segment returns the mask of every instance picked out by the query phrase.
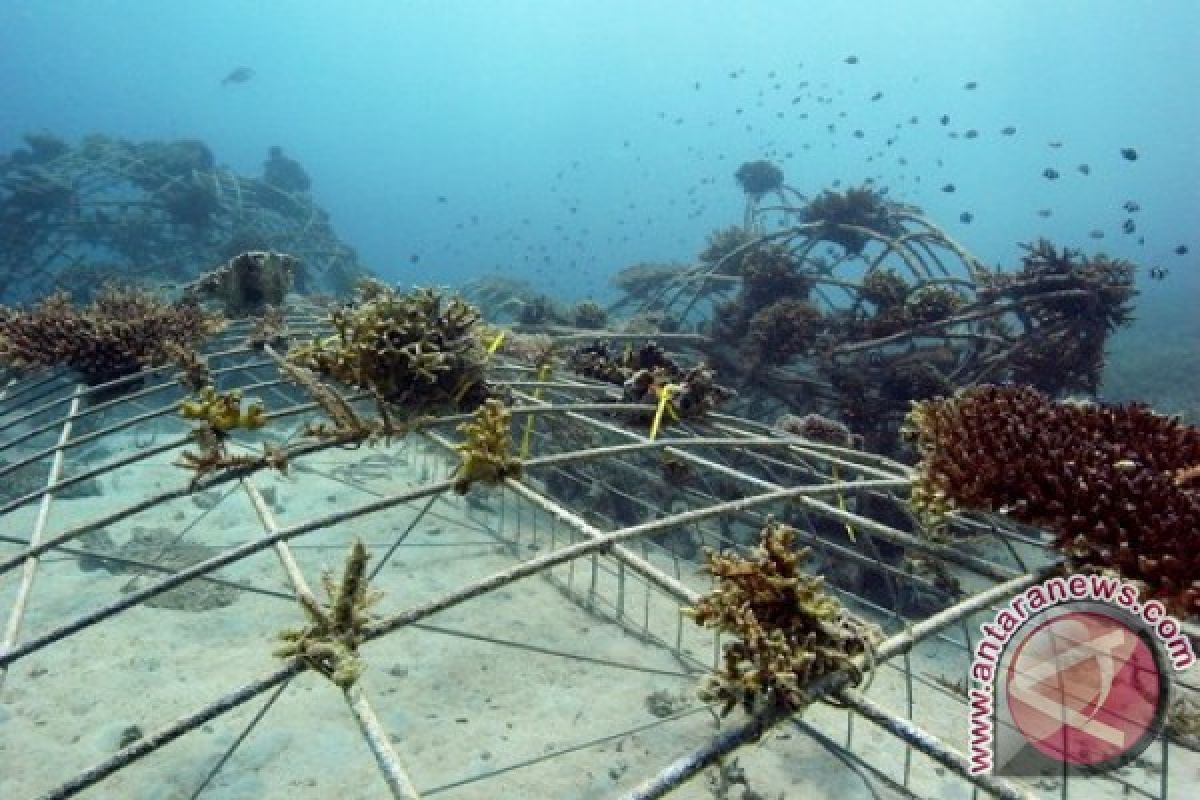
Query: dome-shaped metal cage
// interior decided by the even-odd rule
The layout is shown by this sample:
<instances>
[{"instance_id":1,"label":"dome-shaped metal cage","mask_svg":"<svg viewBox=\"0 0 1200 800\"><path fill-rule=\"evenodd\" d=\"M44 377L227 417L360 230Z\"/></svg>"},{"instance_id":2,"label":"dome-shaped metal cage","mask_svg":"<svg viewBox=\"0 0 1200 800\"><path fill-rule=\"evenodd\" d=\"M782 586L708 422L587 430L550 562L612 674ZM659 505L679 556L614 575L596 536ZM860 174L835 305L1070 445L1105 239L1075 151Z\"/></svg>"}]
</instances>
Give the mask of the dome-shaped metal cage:
<instances>
[{"instance_id":1,"label":"dome-shaped metal cage","mask_svg":"<svg viewBox=\"0 0 1200 800\"><path fill-rule=\"evenodd\" d=\"M6 798L385 797L962 797L977 789L1003 797L1075 796L1076 777L1038 776L1033 784L967 773L965 675L980 623L1054 560L1039 533L987 515L957 514L942 537L927 536L908 507L911 469L888 458L783 433L718 411L650 432L644 423L656 406L623 402L614 387L559 370L554 374L498 352L487 360L487 379L509 396L512 454L521 466L492 484L455 485L464 414L422 419L409 433L355 440L305 437L306 423L331 423L309 390L286 380L272 346L245 346L250 321L234 322L203 348L214 387L262 401L266 424L228 432L225 467L196 474L180 466L198 446L179 404L189 396L168 366L87 388L62 370L10 375L0 392L0 596L7 620L0 652L0 794ZM845 611L880 628L871 648L808 685L804 713L735 710L717 725L696 687L721 664L722 637L681 615L713 586L702 570L705 548L749 552L769 518L789 525ZM1087 797L1165 797L1194 779L1196 758L1164 736L1129 768L1086 780ZM287 630L292 644L342 614L354 635L354 675L319 668L334 656L273 656ZM291 334L330 333L327 319L294 307L286 320ZM338 395L365 420L376 408L369 395L340 386ZM286 474L273 469L269 454L286 452ZM925 280L937 274L922 257L913 268Z\"/></svg>"}]
</instances>

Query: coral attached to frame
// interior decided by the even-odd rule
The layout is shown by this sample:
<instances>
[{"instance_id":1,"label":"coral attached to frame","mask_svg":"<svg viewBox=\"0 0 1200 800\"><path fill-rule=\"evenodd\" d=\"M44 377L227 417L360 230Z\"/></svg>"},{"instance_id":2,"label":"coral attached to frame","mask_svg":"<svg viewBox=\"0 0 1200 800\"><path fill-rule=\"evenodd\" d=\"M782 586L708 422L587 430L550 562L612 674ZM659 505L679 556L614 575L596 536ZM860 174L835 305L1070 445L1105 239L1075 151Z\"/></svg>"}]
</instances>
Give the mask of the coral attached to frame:
<instances>
[{"instance_id":1,"label":"coral attached to frame","mask_svg":"<svg viewBox=\"0 0 1200 800\"><path fill-rule=\"evenodd\" d=\"M20 368L66 366L77 370L90 385L97 385L172 361L177 347L192 348L221 328L221 318L204 313L194 302L169 303L144 290L110 284L101 289L92 303L83 307L75 306L64 292L52 294L27 311L0 306L0 363Z\"/></svg>"},{"instance_id":2,"label":"coral attached to frame","mask_svg":"<svg viewBox=\"0 0 1200 800\"><path fill-rule=\"evenodd\" d=\"M347 558L340 583L334 581L330 573L323 573L322 582L328 600L323 606L307 592L299 592L299 598L309 623L301 628L286 629L278 635L285 642L273 652L279 658L299 657L343 690L349 689L360 677L363 667L357 648L363 643L369 619L368 609L382 597L382 593L369 591L366 570L369 555L362 541L356 539Z\"/></svg>"},{"instance_id":3,"label":"coral attached to frame","mask_svg":"<svg viewBox=\"0 0 1200 800\"><path fill-rule=\"evenodd\" d=\"M474 419L459 426L458 430L465 435L465 440L456 447L462 460L457 472L454 489L460 494L465 494L476 480L494 485L507 478L520 476L522 469L521 462L512 456L511 414L498 399L488 399L476 412Z\"/></svg>"},{"instance_id":4,"label":"coral attached to frame","mask_svg":"<svg viewBox=\"0 0 1200 800\"><path fill-rule=\"evenodd\" d=\"M448 300L432 289L419 289L403 295L383 285L376 285L354 305L332 312L335 335L293 347L288 353L289 362L356 387L373 391L385 401L414 412L475 409L490 393L483 371L487 360L477 309L455 297Z\"/></svg>"},{"instance_id":5,"label":"coral attached to frame","mask_svg":"<svg viewBox=\"0 0 1200 800\"><path fill-rule=\"evenodd\" d=\"M922 455L912 493L913 506L934 518L951 509L975 509L1004 513L1023 523L1042 527L1055 534L1055 543L1077 567L1116 570L1125 578L1143 583L1147 596L1157 598L1178 614L1200 615L1200 487L1187 479L1200 464L1200 429L1136 404L1122 406L1058 403L1030 387L984 385L959 391L954 397L915 403L905 433Z\"/></svg>"},{"instance_id":6,"label":"coral attached to frame","mask_svg":"<svg viewBox=\"0 0 1200 800\"><path fill-rule=\"evenodd\" d=\"M282 306L286 295L291 285L298 261L294 256L270 251L250 251L239 254L223 265L202 275L184 289L185 296L211 298L221 304L227 316L235 318L264 315L269 308Z\"/></svg>"},{"instance_id":7,"label":"coral attached to frame","mask_svg":"<svg viewBox=\"0 0 1200 800\"><path fill-rule=\"evenodd\" d=\"M707 680L699 695L705 702L721 704L722 717L740 705L749 713L761 705L775 704L789 711L800 710L812 700L806 690L816 678L834 671L845 671L854 683L863 677L853 658L869 654L879 634L871 625L850 616L837 599L825 591L823 578L802 573L797 566L809 556L808 548L794 548L795 530L768 519L758 546L746 557L730 552L718 553L706 548L706 570L719 582L713 591L682 612L698 624L737 637L723 646L723 666Z\"/></svg>"}]
</instances>

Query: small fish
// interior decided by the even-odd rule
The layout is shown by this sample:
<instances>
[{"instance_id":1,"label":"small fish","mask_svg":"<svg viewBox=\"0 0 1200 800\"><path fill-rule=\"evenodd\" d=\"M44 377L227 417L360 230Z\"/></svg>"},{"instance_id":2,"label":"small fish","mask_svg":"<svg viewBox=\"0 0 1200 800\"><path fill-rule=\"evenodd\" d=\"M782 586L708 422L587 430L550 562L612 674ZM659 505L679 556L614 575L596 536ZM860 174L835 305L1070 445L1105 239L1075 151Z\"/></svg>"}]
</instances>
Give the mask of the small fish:
<instances>
[{"instance_id":1,"label":"small fish","mask_svg":"<svg viewBox=\"0 0 1200 800\"><path fill-rule=\"evenodd\" d=\"M973 139L978 137L978 131L974 129L969 129L964 134L965 138L969 139Z\"/></svg>"},{"instance_id":2,"label":"small fish","mask_svg":"<svg viewBox=\"0 0 1200 800\"><path fill-rule=\"evenodd\" d=\"M859 139L864 138L864 132L860 129L856 129L853 133L854 137Z\"/></svg>"},{"instance_id":3,"label":"small fish","mask_svg":"<svg viewBox=\"0 0 1200 800\"><path fill-rule=\"evenodd\" d=\"M1133 219L1127 218L1122 225L1123 232L1126 234L1132 234L1136 232L1136 225Z\"/></svg>"},{"instance_id":4,"label":"small fish","mask_svg":"<svg viewBox=\"0 0 1200 800\"><path fill-rule=\"evenodd\" d=\"M946 183L940 190L946 193L952 193L956 191L956 186L952 183Z\"/></svg>"},{"instance_id":5,"label":"small fish","mask_svg":"<svg viewBox=\"0 0 1200 800\"><path fill-rule=\"evenodd\" d=\"M1187 246L1181 244L1174 249L1174 253L1181 256L1186 255L1189 251Z\"/></svg>"},{"instance_id":6,"label":"small fish","mask_svg":"<svg viewBox=\"0 0 1200 800\"><path fill-rule=\"evenodd\" d=\"M411 254L409 260L409 262L413 264L417 264L421 257L417 254Z\"/></svg>"},{"instance_id":7,"label":"small fish","mask_svg":"<svg viewBox=\"0 0 1200 800\"><path fill-rule=\"evenodd\" d=\"M964 86L964 90L973 90L977 88L978 84L976 81L968 81Z\"/></svg>"},{"instance_id":8,"label":"small fish","mask_svg":"<svg viewBox=\"0 0 1200 800\"><path fill-rule=\"evenodd\" d=\"M1088 164L1085 163L1078 165L1077 170L1082 174L1086 176L1090 174L1090 167Z\"/></svg>"},{"instance_id":9,"label":"small fish","mask_svg":"<svg viewBox=\"0 0 1200 800\"><path fill-rule=\"evenodd\" d=\"M948 114L945 114L940 117L940 124L944 126L949 124L950 118Z\"/></svg>"},{"instance_id":10,"label":"small fish","mask_svg":"<svg viewBox=\"0 0 1200 800\"><path fill-rule=\"evenodd\" d=\"M883 96L883 92L877 91L871 96L870 100L873 102L880 100Z\"/></svg>"},{"instance_id":11,"label":"small fish","mask_svg":"<svg viewBox=\"0 0 1200 800\"><path fill-rule=\"evenodd\" d=\"M220 82L222 86L230 84L239 84L247 82L255 76L255 70L247 66L238 66L229 72L227 76Z\"/></svg>"},{"instance_id":12,"label":"small fish","mask_svg":"<svg viewBox=\"0 0 1200 800\"><path fill-rule=\"evenodd\" d=\"M1149 274L1152 279L1159 281L1163 280L1170 272L1165 268L1159 267L1150 268Z\"/></svg>"},{"instance_id":13,"label":"small fish","mask_svg":"<svg viewBox=\"0 0 1200 800\"><path fill-rule=\"evenodd\" d=\"M1120 149L1120 152L1123 158L1129 161L1136 161L1138 158L1138 153L1136 149L1128 147Z\"/></svg>"},{"instance_id":14,"label":"small fish","mask_svg":"<svg viewBox=\"0 0 1200 800\"><path fill-rule=\"evenodd\" d=\"M1040 209L1037 213L1039 217L1045 218L1049 218L1053 213L1051 209Z\"/></svg>"},{"instance_id":15,"label":"small fish","mask_svg":"<svg viewBox=\"0 0 1200 800\"><path fill-rule=\"evenodd\" d=\"M909 119L909 124L914 125L918 124L920 119L916 116L911 116Z\"/></svg>"},{"instance_id":16,"label":"small fish","mask_svg":"<svg viewBox=\"0 0 1200 800\"><path fill-rule=\"evenodd\" d=\"M1058 171L1052 168L1046 168L1042 174L1045 178L1050 180L1054 180L1059 179L1060 175Z\"/></svg>"},{"instance_id":17,"label":"small fish","mask_svg":"<svg viewBox=\"0 0 1200 800\"><path fill-rule=\"evenodd\" d=\"M1127 201L1123 204L1123 209L1130 213L1135 213L1140 211L1140 205L1136 202L1131 200Z\"/></svg>"},{"instance_id":18,"label":"small fish","mask_svg":"<svg viewBox=\"0 0 1200 800\"><path fill-rule=\"evenodd\" d=\"M1017 130L1015 126L1007 126L1001 130L1001 133L1006 136L1010 136L1015 134Z\"/></svg>"},{"instance_id":19,"label":"small fish","mask_svg":"<svg viewBox=\"0 0 1200 800\"><path fill-rule=\"evenodd\" d=\"M961 213L959 218L961 223L966 224L970 224L973 219L973 214L965 211Z\"/></svg>"},{"instance_id":20,"label":"small fish","mask_svg":"<svg viewBox=\"0 0 1200 800\"><path fill-rule=\"evenodd\" d=\"M859 61L858 57L854 55L850 55L844 59L844 63L852 65L857 64Z\"/></svg>"},{"instance_id":21,"label":"small fish","mask_svg":"<svg viewBox=\"0 0 1200 800\"><path fill-rule=\"evenodd\" d=\"M1105 235L1103 231L1098 229L1094 229L1088 233L1090 238L1095 239L1103 239Z\"/></svg>"},{"instance_id":22,"label":"small fish","mask_svg":"<svg viewBox=\"0 0 1200 800\"><path fill-rule=\"evenodd\" d=\"M1062 147L1062 141L1052 141L1047 144L1053 149L1058 149Z\"/></svg>"}]
</instances>

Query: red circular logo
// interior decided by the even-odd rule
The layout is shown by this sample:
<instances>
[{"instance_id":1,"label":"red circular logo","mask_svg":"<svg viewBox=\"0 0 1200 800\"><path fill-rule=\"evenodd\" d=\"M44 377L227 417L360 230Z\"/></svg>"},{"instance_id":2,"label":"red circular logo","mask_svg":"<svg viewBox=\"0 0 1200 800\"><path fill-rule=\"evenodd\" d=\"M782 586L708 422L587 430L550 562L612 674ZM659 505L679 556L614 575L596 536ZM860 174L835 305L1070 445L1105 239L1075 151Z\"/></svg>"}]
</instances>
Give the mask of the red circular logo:
<instances>
[{"instance_id":1,"label":"red circular logo","mask_svg":"<svg viewBox=\"0 0 1200 800\"><path fill-rule=\"evenodd\" d=\"M1025 739L1037 750L1056 761L1083 767L1096 767L1142 751L1156 733L1163 690L1162 676L1152 648L1140 635L1119 619L1099 611L1068 611L1033 628L1014 653L1007 669L1005 689L1012 721Z\"/></svg>"}]
</instances>

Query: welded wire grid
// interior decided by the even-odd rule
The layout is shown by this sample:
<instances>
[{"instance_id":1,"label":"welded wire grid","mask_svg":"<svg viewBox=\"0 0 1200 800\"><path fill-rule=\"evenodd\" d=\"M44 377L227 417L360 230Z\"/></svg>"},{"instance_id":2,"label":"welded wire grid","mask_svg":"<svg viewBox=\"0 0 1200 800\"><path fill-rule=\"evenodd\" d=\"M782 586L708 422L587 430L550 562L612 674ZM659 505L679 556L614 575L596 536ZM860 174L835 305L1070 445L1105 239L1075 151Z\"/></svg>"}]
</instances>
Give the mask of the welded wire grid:
<instances>
[{"instance_id":1,"label":"welded wire grid","mask_svg":"<svg viewBox=\"0 0 1200 800\"><path fill-rule=\"evenodd\" d=\"M165 367L101 387L83 388L66 372L10 377L0 394L0 596L7 611L0 659L0 793L5 797L318 797L335 790L352 797L739 797L738 789L790 798L801 784L844 796L1086 796L1163 797L1195 776L1195 756L1164 738L1123 771L1083 781L1059 775L1024 784L966 774L964 680L978 625L1051 561L1038 534L980 516L958 519L944 540L911 532L907 467L878 456L785 436L762 425L716 413L668 427L654 442L632 419L655 409L613 402L613 388L561 372L550 376L494 356L489 378L512 393L514 440L525 464L523 478L457 495L452 490L458 417L445 417L399 440L350 448L301 439L301 428L319 412L299 387L283 383L271 354L241 346L248 326L235 323L205 349L217 387L264 400L272 421L264 430L234 436L235 451L253 454L269 442L292 447L288 476L265 470L230 471L199 481L173 463L192 442L177 405L185 393ZM887 637L877 649L866 695L836 674L817 689L829 699L793 717L735 712L719 725L695 697L695 685L719 662L721 641L678 613L711 586L699 569L703 548L746 548L770 515L792 524L845 606L880 625ZM346 692L298 662L272 657L277 632L304 623L297 597L309 593L324 568L337 573L354 537L368 544L371 587L384 592L362 653L368 669ZM315 318L291 318L292 333L321 329Z\"/></svg>"}]
</instances>

